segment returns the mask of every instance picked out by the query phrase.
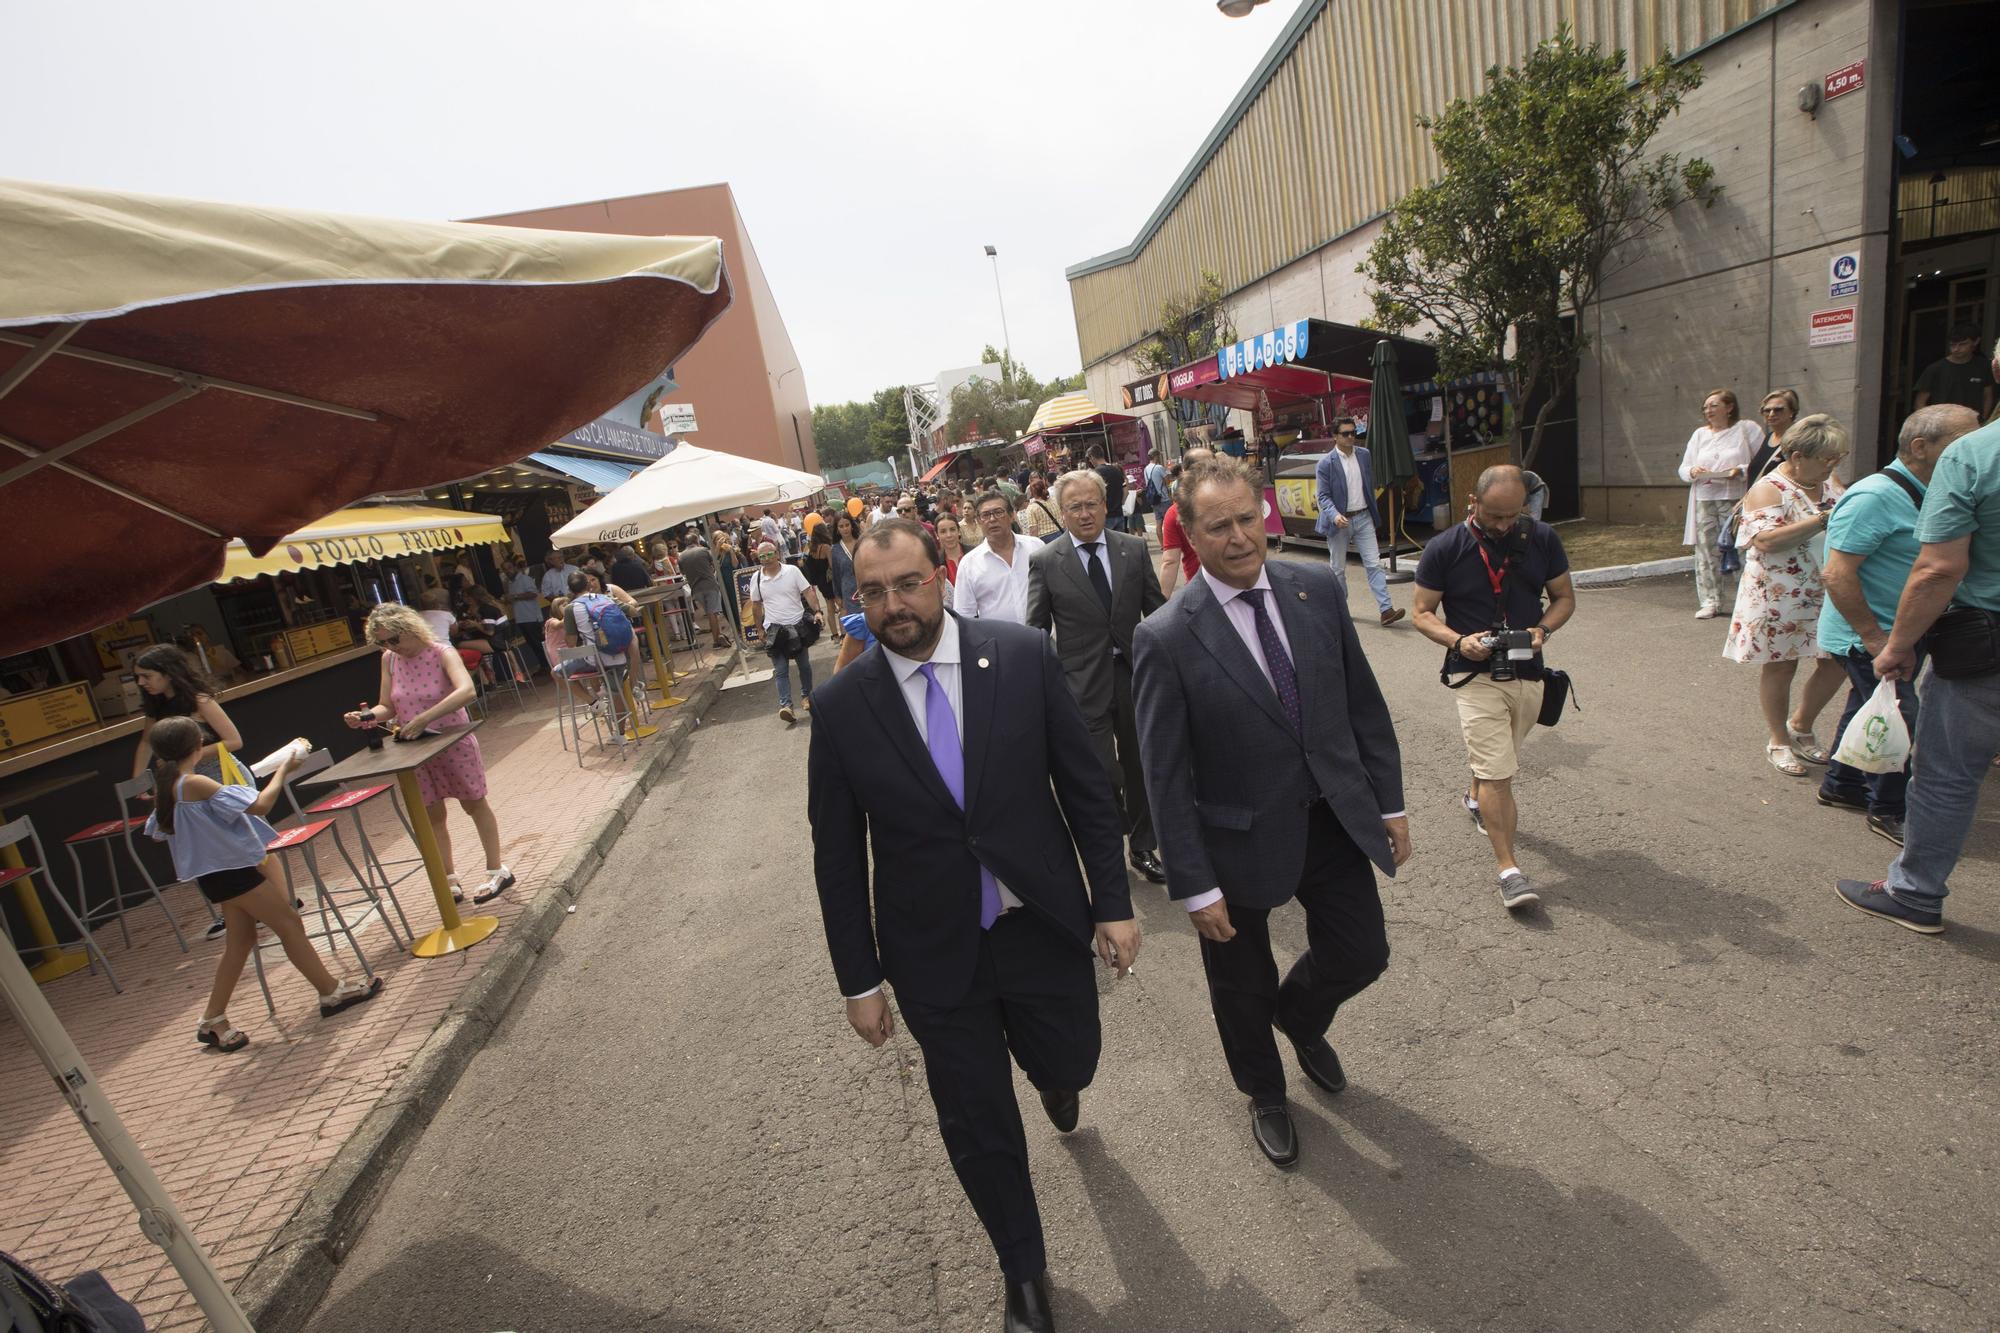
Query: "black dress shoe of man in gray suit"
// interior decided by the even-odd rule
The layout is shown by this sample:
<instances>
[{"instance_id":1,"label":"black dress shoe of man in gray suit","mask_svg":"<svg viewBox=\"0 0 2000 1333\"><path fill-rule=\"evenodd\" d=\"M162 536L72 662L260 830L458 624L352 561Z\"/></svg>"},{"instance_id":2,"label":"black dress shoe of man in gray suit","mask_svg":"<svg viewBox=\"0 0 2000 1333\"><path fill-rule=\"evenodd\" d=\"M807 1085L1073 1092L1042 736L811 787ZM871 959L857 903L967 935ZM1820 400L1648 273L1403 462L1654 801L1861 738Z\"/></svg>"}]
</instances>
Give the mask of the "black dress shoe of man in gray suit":
<instances>
[{"instance_id":1,"label":"black dress shoe of man in gray suit","mask_svg":"<svg viewBox=\"0 0 2000 1333\"><path fill-rule=\"evenodd\" d=\"M1327 1035L1337 1011L1387 969L1389 949L1374 869L1392 875L1410 854L1399 748L1386 704L1358 640L1337 574L1320 565L1267 564L1260 494L1249 473L1227 459L1195 464L1183 475L1180 520L1201 561L1201 571L1171 604L1147 617L1134 634L1136 704L1148 794L1159 827L1170 896L1187 907L1198 934L1214 1014L1232 1077L1251 1104L1253 1139L1274 1164L1288 1165L1299 1153L1296 1132L1286 1111L1286 1075L1276 1035L1282 1031L1311 1081L1329 1093L1345 1087L1346 1077ZM1305 913L1308 947L1281 981L1270 946L1270 913L1295 898Z\"/></svg>"}]
</instances>

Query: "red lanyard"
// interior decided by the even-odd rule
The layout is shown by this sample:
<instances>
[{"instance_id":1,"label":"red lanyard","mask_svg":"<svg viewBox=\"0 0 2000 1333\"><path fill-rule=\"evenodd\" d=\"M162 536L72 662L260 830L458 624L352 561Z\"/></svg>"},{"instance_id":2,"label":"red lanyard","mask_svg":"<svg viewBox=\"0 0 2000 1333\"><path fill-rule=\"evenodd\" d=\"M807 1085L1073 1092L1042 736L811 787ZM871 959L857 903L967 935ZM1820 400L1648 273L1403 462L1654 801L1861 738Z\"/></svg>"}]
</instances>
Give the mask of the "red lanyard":
<instances>
[{"instance_id":1,"label":"red lanyard","mask_svg":"<svg viewBox=\"0 0 2000 1333\"><path fill-rule=\"evenodd\" d=\"M1499 602L1498 609L1504 618L1505 613L1504 594L1505 566L1498 570L1494 568L1485 548L1485 543L1473 521L1468 519L1468 527L1475 532L1476 547L1485 567L1492 590Z\"/></svg>"}]
</instances>

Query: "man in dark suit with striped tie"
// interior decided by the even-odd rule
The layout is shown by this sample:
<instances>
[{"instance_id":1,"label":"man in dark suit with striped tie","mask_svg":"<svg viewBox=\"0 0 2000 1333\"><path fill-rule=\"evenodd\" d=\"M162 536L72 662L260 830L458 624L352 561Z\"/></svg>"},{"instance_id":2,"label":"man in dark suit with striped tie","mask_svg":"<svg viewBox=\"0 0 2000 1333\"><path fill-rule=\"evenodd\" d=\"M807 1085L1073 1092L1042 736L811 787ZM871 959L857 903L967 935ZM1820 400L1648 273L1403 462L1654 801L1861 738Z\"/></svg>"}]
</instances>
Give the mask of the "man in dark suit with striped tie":
<instances>
[{"instance_id":1,"label":"man in dark suit with striped tie","mask_svg":"<svg viewBox=\"0 0 2000 1333\"><path fill-rule=\"evenodd\" d=\"M1044 1333L1054 1327L1045 1282L1044 1242L1012 1076L1013 1061L1027 1074L1056 1130L1068 1133L1079 1121L1079 1092L1094 1078L1101 1042L1092 950L1123 977L1141 944L1121 860L1122 830L1110 788L1046 634L1018 624L957 618L943 608L944 561L934 538L915 522L888 518L871 527L855 551L856 594L878 643L816 692L808 775L816 878L833 966L853 1028L877 1047L895 1030L882 983L893 986L903 1018L920 1045L943 1139L965 1192L989 1234L1003 1270L1006 1333Z\"/></svg>"},{"instance_id":2,"label":"man in dark suit with striped tie","mask_svg":"<svg viewBox=\"0 0 2000 1333\"><path fill-rule=\"evenodd\" d=\"M1391 875L1411 854L1398 744L1384 699L1360 647L1338 575L1322 565L1267 564L1260 493L1244 466L1226 457L1188 467L1179 492L1180 517L1201 562L1200 573L1176 599L1141 623L1134 637L1135 690L1147 788L1160 836L1170 895L1186 907L1198 932L1214 1013L1233 1080L1250 1101L1252 1137L1271 1162L1288 1167L1299 1152L1275 1030L1286 1035L1307 1077L1330 1094L1345 1088L1346 1076L1327 1035L1337 1010L1385 971L1390 950L1372 865ZM1295 898L1305 911L1308 948L1280 982L1270 943L1270 911Z\"/></svg>"}]
</instances>

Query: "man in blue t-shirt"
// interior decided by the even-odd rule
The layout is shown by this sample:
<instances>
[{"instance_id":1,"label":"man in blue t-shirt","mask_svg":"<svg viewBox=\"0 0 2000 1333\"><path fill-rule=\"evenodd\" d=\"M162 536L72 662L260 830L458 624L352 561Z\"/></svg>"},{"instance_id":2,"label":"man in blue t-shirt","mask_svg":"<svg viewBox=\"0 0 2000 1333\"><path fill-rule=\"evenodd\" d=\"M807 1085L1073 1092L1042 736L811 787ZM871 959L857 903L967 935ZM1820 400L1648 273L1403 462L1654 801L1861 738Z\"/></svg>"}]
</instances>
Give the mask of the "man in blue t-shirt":
<instances>
[{"instance_id":1,"label":"man in blue t-shirt","mask_svg":"<svg viewBox=\"0 0 2000 1333\"><path fill-rule=\"evenodd\" d=\"M1913 756L1903 848L1881 881L1839 880L1835 890L1851 906L1919 933L1943 933L1942 908L1948 885L1976 816L1980 793L2000 745L2000 664L1983 671L1967 660L1967 674L1939 675L1936 666L1942 655L1933 645L1933 670L1926 679ZM1961 435L1934 469L1914 532L1920 549L1895 612L1893 626L1873 665L1879 676L1899 681L1915 677L1917 645L1948 608L2000 626L2000 422Z\"/></svg>"},{"instance_id":2,"label":"man in blue t-shirt","mask_svg":"<svg viewBox=\"0 0 2000 1333\"><path fill-rule=\"evenodd\" d=\"M1872 659L1886 646L1899 599L1920 549L1915 533L1925 490L1946 447L1979 424L1970 408L1945 404L1920 409L1908 418L1900 431L1898 456L1886 468L1855 483L1843 494L1829 519L1822 576L1827 595L1818 626L1818 642L1846 671L1852 687L1835 737L1841 737L1878 685ZM1833 759L1818 793L1819 804L1867 811L1870 830L1899 846L1903 842L1908 766L1888 773L1867 773ZM1895 683L1903 720L1915 732L1919 700L1912 678Z\"/></svg>"},{"instance_id":3,"label":"man in blue t-shirt","mask_svg":"<svg viewBox=\"0 0 2000 1333\"><path fill-rule=\"evenodd\" d=\"M1524 515L1528 491L1521 468L1505 465L1488 468L1478 479L1469 520L1433 537L1419 560L1411 623L1428 638L1450 649L1446 668L1453 673L1473 673L1454 693L1473 780L1461 803L1488 838L1496 855L1502 904L1512 911L1539 902L1532 885L1515 860L1517 809L1511 783L1518 770L1518 749L1539 717L1543 694L1542 645L1574 614L1575 602L1567 555L1554 529ZM1492 680L1492 653L1483 636L1498 628L1529 631L1535 653L1531 660L1514 663L1519 675L1511 681Z\"/></svg>"}]
</instances>

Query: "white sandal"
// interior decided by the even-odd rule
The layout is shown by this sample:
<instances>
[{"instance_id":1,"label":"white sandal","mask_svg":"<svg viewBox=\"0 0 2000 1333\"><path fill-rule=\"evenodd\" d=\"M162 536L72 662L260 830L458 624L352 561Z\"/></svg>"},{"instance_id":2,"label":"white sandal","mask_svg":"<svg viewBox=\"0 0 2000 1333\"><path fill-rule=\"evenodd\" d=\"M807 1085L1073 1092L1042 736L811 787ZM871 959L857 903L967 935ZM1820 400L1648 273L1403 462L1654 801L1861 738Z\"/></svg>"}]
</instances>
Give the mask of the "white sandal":
<instances>
[{"instance_id":1,"label":"white sandal","mask_svg":"<svg viewBox=\"0 0 2000 1333\"><path fill-rule=\"evenodd\" d=\"M1827 752L1818 745L1815 735L1810 731L1791 730L1788 726L1788 736L1791 750L1797 758L1805 763L1824 766L1828 761Z\"/></svg>"},{"instance_id":2,"label":"white sandal","mask_svg":"<svg viewBox=\"0 0 2000 1333\"><path fill-rule=\"evenodd\" d=\"M464 893L463 888L456 874L447 875L447 881L453 903L458 904L464 902Z\"/></svg>"},{"instance_id":3,"label":"white sandal","mask_svg":"<svg viewBox=\"0 0 2000 1333\"><path fill-rule=\"evenodd\" d=\"M221 1053L231 1053L250 1044L247 1035L234 1028L225 1014L201 1020L197 1029L197 1039L199 1043L216 1047Z\"/></svg>"},{"instance_id":4,"label":"white sandal","mask_svg":"<svg viewBox=\"0 0 2000 1333\"><path fill-rule=\"evenodd\" d=\"M1794 777L1805 775L1805 768L1789 745L1772 745L1767 745L1767 758L1770 764L1781 772Z\"/></svg>"}]
</instances>

